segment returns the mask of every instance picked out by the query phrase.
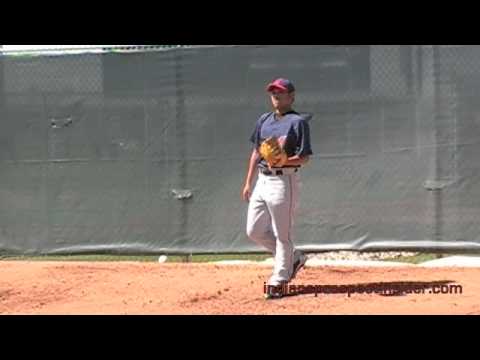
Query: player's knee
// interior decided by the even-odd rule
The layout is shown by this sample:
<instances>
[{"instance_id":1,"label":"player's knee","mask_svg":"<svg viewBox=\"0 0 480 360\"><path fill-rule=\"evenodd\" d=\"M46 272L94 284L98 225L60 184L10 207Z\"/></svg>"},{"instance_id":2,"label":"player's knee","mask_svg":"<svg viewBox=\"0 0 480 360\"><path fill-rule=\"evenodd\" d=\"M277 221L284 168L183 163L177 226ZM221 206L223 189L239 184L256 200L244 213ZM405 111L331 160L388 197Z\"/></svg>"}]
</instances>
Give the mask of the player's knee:
<instances>
[{"instance_id":1,"label":"player's knee","mask_svg":"<svg viewBox=\"0 0 480 360\"><path fill-rule=\"evenodd\" d=\"M257 233L253 227L249 226L247 226L246 231L247 236L252 240L254 240L254 242L257 237Z\"/></svg>"},{"instance_id":2,"label":"player's knee","mask_svg":"<svg viewBox=\"0 0 480 360\"><path fill-rule=\"evenodd\" d=\"M264 233L260 231L253 226L247 226L246 233L249 238L254 241L257 242L263 238L264 237Z\"/></svg>"}]
</instances>

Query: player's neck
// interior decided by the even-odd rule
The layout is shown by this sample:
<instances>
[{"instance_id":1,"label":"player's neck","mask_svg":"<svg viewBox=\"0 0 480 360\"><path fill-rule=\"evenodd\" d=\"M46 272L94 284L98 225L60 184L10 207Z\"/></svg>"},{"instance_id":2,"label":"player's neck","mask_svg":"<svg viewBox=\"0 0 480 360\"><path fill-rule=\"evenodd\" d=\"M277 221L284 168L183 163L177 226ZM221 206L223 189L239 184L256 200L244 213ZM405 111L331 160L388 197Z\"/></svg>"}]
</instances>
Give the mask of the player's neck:
<instances>
[{"instance_id":1,"label":"player's neck","mask_svg":"<svg viewBox=\"0 0 480 360\"><path fill-rule=\"evenodd\" d=\"M275 113L276 117L281 119L287 113L291 111L292 111L292 107L287 107L289 108L275 109Z\"/></svg>"}]
</instances>

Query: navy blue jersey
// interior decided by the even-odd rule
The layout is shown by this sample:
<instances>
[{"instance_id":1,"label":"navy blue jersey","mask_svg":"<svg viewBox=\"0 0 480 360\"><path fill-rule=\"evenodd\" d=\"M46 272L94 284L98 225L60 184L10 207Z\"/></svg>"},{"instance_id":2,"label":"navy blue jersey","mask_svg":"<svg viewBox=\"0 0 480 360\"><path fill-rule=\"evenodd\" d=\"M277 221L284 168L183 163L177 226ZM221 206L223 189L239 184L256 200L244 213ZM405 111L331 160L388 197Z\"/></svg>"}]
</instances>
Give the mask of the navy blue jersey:
<instances>
[{"instance_id":1,"label":"navy blue jersey","mask_svg":"<svg viewBox=\"0 0 480 360\"><path fill-rule=\"evenodd\" d=\"M274 112L263 114L257 121L253 132L250 138L252 144L258 150L262 142L269 137L276 137L286 152L288 157L298 155L302 157L313 154L310 141L310 132L308 120L312 117L309 115L307 117L294 111L290 111L284 115L281 119L278 119ZM259 163L259 167L268 168L267 162L262 158Z\"/></svg>"}]
</instances>

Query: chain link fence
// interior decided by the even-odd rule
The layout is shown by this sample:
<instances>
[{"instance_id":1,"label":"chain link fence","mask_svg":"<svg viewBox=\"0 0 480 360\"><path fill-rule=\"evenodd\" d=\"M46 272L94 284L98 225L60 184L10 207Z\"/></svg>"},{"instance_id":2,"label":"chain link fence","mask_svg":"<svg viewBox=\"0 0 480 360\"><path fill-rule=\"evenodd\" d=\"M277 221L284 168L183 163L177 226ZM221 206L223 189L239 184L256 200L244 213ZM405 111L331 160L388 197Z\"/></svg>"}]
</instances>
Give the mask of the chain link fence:
<instances>
[{"instance_id":1,"label":"chain link fence","mask_svg":"<svg viewBox=\"0 0 480 360\"><path fill-rule=\"evenodd\" d=\"M405 45L353 46L278 46L164 46L115 48L53 56L44 53L35 56L14 54L0 56L0 251L27 253L125 252L240 252L260 250L245 236L246 204L239 200L251 146L247 140L259 115L270 109L264 85L280 75L292 79L297 87L296 110L315 114L310 124L314 157L303 171L300 205L293 241L305 250L439 249L478 250L480 229L475 218L480 202L475 195L480 172L476 161L480 120L476 94L480 88L480 46Z\"/></svg>"}]
</instances>

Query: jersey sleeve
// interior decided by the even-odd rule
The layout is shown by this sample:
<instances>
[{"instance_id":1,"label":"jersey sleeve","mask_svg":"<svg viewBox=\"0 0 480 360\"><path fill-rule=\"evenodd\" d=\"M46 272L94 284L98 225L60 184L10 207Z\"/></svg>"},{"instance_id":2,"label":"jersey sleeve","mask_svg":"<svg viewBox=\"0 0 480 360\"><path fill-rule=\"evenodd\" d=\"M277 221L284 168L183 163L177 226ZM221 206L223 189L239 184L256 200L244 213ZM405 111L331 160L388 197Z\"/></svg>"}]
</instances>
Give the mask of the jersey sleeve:
<instances>
[{"instance_id":1,"label":"jersey sleeve","mask_svg":"<svg viewBox=\"0 0 480 360\"><path fill-rule=\"evenodd\" d=\"M261 127L263 123L266 119L268 116L268 112L267 114L263 114L257 121L254 128L249 140L253 144L254 148L258 149L259 148L261 144L260 145L261 136L260 138Z\"/></svg>"},{"instance_id":2,"label":"jersey sleeve","mask_svg":"<svg viewBox=\"0 0 480 360\"><path fill-rule=\"evenodd\" d=\"M250 142L257 148L258 148L259 136L259 125L258 121L257 121L254 128L252 133L250 137Z\"/></svg>"},{"instance_id":3,"label":"jersey sleeve","mask_svg":"<svg viewBox=\"0 0 480 360\"><path fill-rule=\"evenodd\" d=\"M303 157L313 155L313 152L311 148L310 134L310 130L309 123L305 119L301 119L298 123L297 128L297 140L296 155Z\"/></svg>"}]
</instances>

